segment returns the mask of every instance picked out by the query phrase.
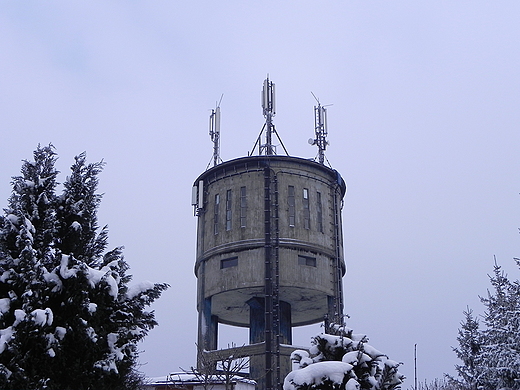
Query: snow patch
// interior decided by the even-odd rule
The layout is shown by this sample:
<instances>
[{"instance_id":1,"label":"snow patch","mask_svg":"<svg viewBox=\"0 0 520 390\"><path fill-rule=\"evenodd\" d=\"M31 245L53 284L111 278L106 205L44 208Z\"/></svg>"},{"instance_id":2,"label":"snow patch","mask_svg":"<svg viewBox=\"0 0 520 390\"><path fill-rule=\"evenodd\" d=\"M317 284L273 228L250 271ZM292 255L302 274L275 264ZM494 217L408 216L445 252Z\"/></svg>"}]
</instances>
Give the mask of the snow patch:
<instances>
[{"instance_id":1,"label":"snow patch","mask_svg":"<svg viewBox=\"0 0 520 390\"><path fill-rule=\"evenodd\" d=\"M27 226L27 231L32 234L36 233L36 230L33 224L32 223L29 219L25 217L24 220L26 228ZM32 236L31 234L31 238L32 240Z\"/></svg>"},{"instance_id":2,"label":"snow patch","mask_svg":"<svg viewBox=\"0 0 520 390\"><path fill-rule=\"evenodd\" d=\"M9 342L13 337L14 332L12 328L13 327L8 327L8 328L0 330L0 355L6 349L7 345Z\"/></svg>"},{"instance_id":3,"label":"snow patch","mask_svg":"<svg viewBox=\"0 0 520 390\"><path fill-rule=\"evenodd\" d=\"M124 356L120 348L116 347L116 344L119 338L118 334L116 333L109 333L107 336L107 341L112 354L113 353L115 357L118 361L123 359Z\"/></svg>"},{"instance_id":4,"label":"snow patch","mask_svg":"<svg viewBox=\"0 0 520 390\"><path fill-rule=\"evenodd\" d=\"M309 357L309 353L307 351L303 350L296 350L291 353L290 359L292 363L292 369L294 370L298 369L303 368L313 363L313 360Z\"/></svg>"},{"instance_id":5,"label":"snow patch","mask_svg":"<svg viewBox=\"0 0 520 390\"><path fill-rule=\"evenodd\" d=\"M352 365L344 362L334 361L324 361L315 363L301 369L290 372L285 379L283 388L286 390L297 390L298 387L304 385L321 385L326 381L330 381L335 385L339 386L343 383L345 376L349 375L350 371L354 368Z\"/></svg>"},{"instance_id":6,"label":"snow patch","mask_svg":"<svg viewBox=\"0 0 520 390\"><path fill-rule=\"evenodd\" d=\"M59 340L63 340L67 332L66 328L58 326L56 326L55 331L55 335Z\"/></svg>"},{"instance_id":7,"label":"snow patch","mask_svg":"<svg viewBox=\"0 0 520 390\"><path fill-rule=\"evenodd\" d=\"M52 288L52 292L58 292L62 290L63 284L60 278L56 272L56 269L51 272L49 272L43 267L44 272L43 277L46 282L50 284L56 285ZM63 257L62 260L63 262Z\"/></svg>"},{"instance_id":8,"label":"snow patch","mask_svg":"<svg viewBox=\"0 0 520 390\"><path fill-rule=\"evenodd\" d=\"M31 319L35 324L39 326L52 325L53 319L53 313L51 309L49 308L45 308L47 309L35 309L35 310L31 312Z\"/></svg>"},{"instance_id":9,"label":"snow patch","mask_svg":"<svg viewBox=\"0 0 520 390\"><path fill-rule=\"evenodd\" d=\"M86 327L86 332L88 337L92 340L92 342L96 343L98 339L98 337L95 331L92 327L88 327L87 329Z\"/></svg>"},{"instance_id":10,"label":"snow patch","mask_svg":"<svg viewBox=\"0 0 520 390\"><path fill-rule=\"evenodd\" d=\"M118 283L112 274L112 270L109 266L105 266L99 270L85 265L83 269L86 277L91 287L96 287L103 280L108 286L108 292L113 298L117 298L118 292ZM69 268L70 255L62 255L60 266L60 275L65 279L72 277L76 277L78 272L80 271L80 267L76 266Z\"/></svg>"},{"instance_id":11,"label":"snow patch","mask_svg":"<svg viewBox=\"0 0 520 390\"><path fill-rule=\"evenodd\" d=\"M113 372L118 373L118 370L116 362L121 361L124 357L124 353L122 352L122 348L116 346L116 344L119 339L119 335L116 333L109 333L107 336L107 343L109 347L110 352L107 358L99 361L95 363L95 367L103 370L109 372Z\"/></svg>"},{"instance_id":12,"label":"snow patch","mask_svg":"<svg viewBox=\"0 0 520 390\"><path fill-rule=\"evenodd\" d=\"M371 360L372 360L371 357L366 354L361 352L362 351L350 351L352 352L348 352L343 356L342 360L343 362L351 364L355 366L355 365L362 364Z\"/></svg>"},{"instance_id":13,"label":"snow patch","mask_svg":"<svg viewBox=\"0 0 520 390\"><path fill-rule=\"evenodd\" d=\"M128 288L126 295L129 299L131 299L140 294L149 290L153 289L154 285L155 284L149 281L143 281Z\"/></svg>"},{"instance_id":14,"label":"snow patch","mask_svg":"<svg viewBox=\"0 0 520 390\"><path fill-rule=\"evenodd\" d=\"M113 298L117 298L118 292L118 286L117 282L111 273L113 271L107 266L105 266L99 270L92 268L87 266L87 273L88 271L87 277L91 286L94 287L98 284L103 280L106 282L109 287L109 291L108 292Z\"/></svg>"},{"instance_id":15,"label":"snow patch","mask_svg":"<svg viewBox=\"0 0 520 390\"><path fill-rule=\"evenodd\" d=\"M11 224L16 225L19 223L19 219L16 215L12 214L8 214L6 218Z\"/></svg>"},{"instance_id":16,"label":"snow patch","mask_svg":"<svg viewBox=\"0 0 520 390\"><path fill-rule=\"evenodd\" d=\"M20 323L24 321L26 317L26 312L20 309L16 309L14 313L15 317L15 320L13 324L13 327L15 327Z\"/></svg>"},{"instance_id":17,"label":"snow patch","mask_svg":"<svg viewBox=\"0 0 520 390\"><path fill-rule=\"evenodd\" d=\"M8 281L11 275L11 271L9 270L5 271L4 271L0 277L0 282L5 283L6 283L7 279Z\"/></svg>"},{"instance_id":18,"label":"snow patch","mask_svg":"<svg viewBox=\"0 0 520 390\"><path fill-rule=\"evenodd\" d=\"M375 359L375 358L383 356L387 356L368 344L363 344L363 351L370 356Z\"/></svg>"},{"instance_id":19,"label":"snow patch","mask_svg":"<svg viewBox=\"0 0 520 390\"><path fill-rule=\"evenodd\" d=\"M88 306L88 310L90 314L91 312L91 314L95 312L96 312L97 308L97 304L93 303L89 303Z\"/></svg>"},{"instance_id":20,"label":"snow patch","mask_svg":"<svg viewBox=\"0 0 520 390\"><path fill-rule=\"evenodd\" d=\"M75 277L77 275L78 269L74 267L72 268L68 268L70 255L62 255L62 257L60 265L60 275L65 279L67 279L71 277Z\"/></svg>"},{"instance_id":21,"label":"snow patch","mask_svg":"<svg viewBox=\"0 0 520 390\"><path fill-rule=\"evenodd\" d=\"M360 384L353 378L351 378L347 383L345 389L346 390L360 390Z\"/></svg>"},{"instance_id":22,"label":"snow patch","mask_svg":"<svg viewBox=\"0 0 520 390\"><path fill-rule=\"evenodd\" d=\"M10 302L11 302L10 298L1 298L0 301L0 314L2 315L8 312L10 308Z\"/></svg>"}]
</instances>

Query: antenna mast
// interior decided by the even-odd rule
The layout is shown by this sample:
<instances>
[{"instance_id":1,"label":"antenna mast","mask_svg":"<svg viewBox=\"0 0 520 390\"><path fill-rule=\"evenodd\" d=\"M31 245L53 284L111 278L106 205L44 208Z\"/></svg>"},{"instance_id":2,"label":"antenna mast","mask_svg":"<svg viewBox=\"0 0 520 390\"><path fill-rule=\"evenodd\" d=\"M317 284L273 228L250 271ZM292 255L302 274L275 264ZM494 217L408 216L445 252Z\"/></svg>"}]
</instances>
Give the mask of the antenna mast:
<instances>
[{"instance_id":1,"label":"antenna mast","mask_svg":"<svg viewBox=\"0 0 520 390\"><path fill-rule=\"evenodd\" d=\"M328 133L327 126L327 115L325 106L322 106L319 101L313 93L318 105L314 106L315 118L315 139L309 139L309 144L318 146L318 160L320 164L324 164L325 157L324 153L326 149L326 147L329 143L326 139Z\"/></svg>"},{"instance_id":2,"label":"antenna mast","mask_svg":"<svg viewBox=\"0 0 520 390\"><path fill-rule=\"evenodd\" d=\"M209 134L213 143L213 162L215 167L221 160L220 157L220 101L222 100L222 96L215 109L212 108L209 123Z\"/></svg>"},{"instance_id":3,"label":"antenna mast","mask_svg":"<svg viewBox=\"0 0 520 390\"><path fill-rule=\"evenodd\" d=\"M262 93L262 102L263 114L266 120L251 151L248 155L252 155L258 144L258 149L259 155L265 154L266 155L275 155L276 153L275 147L272 142L273 134L275 134L287 156L289 154L282 141L272 121L275 114L275 84L269 80L269 76L264 81ZM261 144L261 136L265 129L266 140L265 144Z\"/></svg>"},{"instance_id":4,"label":"antenna mast","mask_svg":"<svg viewBox=\"0 0 520 390\"><path fill-rule=\"evenodd\" d=\"M264 81L262 93L262 102L263 114L266 119L265 127L266 133L266 143L260 147L260 155L263 151L267 155L271 155L275 154L273 145L272 144L272 134L274 130L274 127L272 123L272 119L275 114L275 84L269 80L268 76Z\"/></svg>"}]
</instances>

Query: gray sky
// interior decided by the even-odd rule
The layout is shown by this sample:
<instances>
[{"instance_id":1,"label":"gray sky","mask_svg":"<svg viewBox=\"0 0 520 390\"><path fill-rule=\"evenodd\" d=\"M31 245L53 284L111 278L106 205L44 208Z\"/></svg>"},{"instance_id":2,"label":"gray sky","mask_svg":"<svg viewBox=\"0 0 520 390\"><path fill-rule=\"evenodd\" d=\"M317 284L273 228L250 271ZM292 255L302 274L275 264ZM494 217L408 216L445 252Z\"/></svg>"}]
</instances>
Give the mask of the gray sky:
<instances>
[{"instance_id":1,"label":"gray sky","mask_svg":"<svg viewBox=\"0 0 520 390\"><path fill-rule=\"evenodd\" d=\"M244 156L251 149L263 123L260 102L261 85L268 72L277 89L277 115L273 121L291 155L314 158L317 150L306 143L313 135L313 92L328 108L330 146L325 154L334 168L341 172L348 186L343 213L347 274L344 280L346 308L354 332L368 334L372 345L405 365L400 369L409 379L405 387L413 385L414 343L418 349L418 376L421 381L454 372L457 328L467 305L482 313L478 295L485 295L494 255L513 279L520 274L511 258L520 255L519 225L520 67L520 3L516 1L247 1L87 1L0 1L0 206L5 207L10 191L10 177L19 174L22 159L30 159L37 144L54 143L60 157L58 167L65 175L75 156L85 150L90 162L103 159L108 163L101 177L100 190L105 193L99 216L101 224L110 224L110 246L123 245L135 281L150 280L173 285L154 306L160 324L142 344L143 371L152 377L195 365L196 318L194 265L196 220L190 206L192 182L204 171L213 154L208 132L208 114L223 93L221 155L224 160ZM297 331L296 343L306 346L319 327Z\"/></svg>"}]
</instances>

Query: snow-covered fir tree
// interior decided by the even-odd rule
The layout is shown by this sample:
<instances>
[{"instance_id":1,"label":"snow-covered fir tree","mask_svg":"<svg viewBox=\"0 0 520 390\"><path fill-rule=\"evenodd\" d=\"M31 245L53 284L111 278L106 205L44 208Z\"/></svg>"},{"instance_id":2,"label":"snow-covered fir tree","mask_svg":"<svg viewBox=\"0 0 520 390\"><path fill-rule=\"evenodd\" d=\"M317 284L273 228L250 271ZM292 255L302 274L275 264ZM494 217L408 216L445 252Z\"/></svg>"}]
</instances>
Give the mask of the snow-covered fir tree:
<instances>
[{"instance_id":1,"label":"snow-covered fir tree","mask_svg":"<svg viewBox=\"0 0 520 390\"><path fill-rule=\"evenodd\" d=\"M464 312L465 319L461 324L458 337L459 347L453 349L463 364L456 366L459 379L450 378L450 384L459 389L520 389L520 285L518 280L510 281L499 265L495 262L493 274L489 276L492 287L488 292L486 297L480 297L485 309L483 317L483 326L480 330L479 323L470 310ZM520 260L515 259L519 268Z\"/></svg>"},{"instance_id":2,"label":"snow-covered fir tree","mask_svg":"<svg viewBox=\"0 0 520 390\"><path fill-rule=\"evenodd\" d=\"M485 328L482 332L483 346L478 358L478 364L481 368L479 379L480 384L486 388L501 389L520 389L520 292L518 281L511 282L499 265L495 264L493 274L490 279L494 291L488 291L488 296L481 299L486 309L484 316Z\"/></svg>"},{"instance_id":3,"label":"snow-covered fir tree","mask_svg":"<svg viewBox=\"0 0 520 390\"><path fill-rule=\"evenodd\" d=\"M290 357L293 364L293 370L286 377L283 385L284 390L354 390L358 389L377 390L388 390L399 389L405 377L397 371L401 363L391 360L387 356L368 344L368 336L361 334L354 334L352 329L345 326L340 326L333 324L325 332L316 336L312 339L310 351L300 350L294 351Z\"/></svg>"},{"instance_id":4,"label":"snow-covered fir tree","mask_svg":"<svg viewBox=\"0 0 520 390\"><path fill-rule=\"evenodd\" d=\"M169 286L147 282L130 285L131 277L127 272L129 267L122 255L122 247L107 251L108 230L98 226L97 212L102 196L97 194L98 176L104 163L87 164L85 154L77 156L71 168L72 172L66 179L62 194L56 194L58 172L55 167L57 157L53 147L38 147L34 154L34 161L24 161L20 176L14 177L12 194L0 222L0 389L136 389L140 384L140 376L136 369L138 353L137 344L157 324L153 313L145 310Z\"/></svg>"},{"instance_id":5,"label":"snow-covered fir tree","mask_svg":"<svg viewBox=\"0 0 520 390\"><path fill-rule=\"evenodd\" d=\"M459 346L453 349L459 359L463 363L455 366L459 379L448 376L448 382L456 388L467 390L477 390L478 386L478 378L480 374L480 368L478 365L482 348L482 339L478 319L473 315L473 311L469 308L463 312L464 316L464 320L461 324L461 328L459 329L457 339Z\"/></svg>"}]
</instances>

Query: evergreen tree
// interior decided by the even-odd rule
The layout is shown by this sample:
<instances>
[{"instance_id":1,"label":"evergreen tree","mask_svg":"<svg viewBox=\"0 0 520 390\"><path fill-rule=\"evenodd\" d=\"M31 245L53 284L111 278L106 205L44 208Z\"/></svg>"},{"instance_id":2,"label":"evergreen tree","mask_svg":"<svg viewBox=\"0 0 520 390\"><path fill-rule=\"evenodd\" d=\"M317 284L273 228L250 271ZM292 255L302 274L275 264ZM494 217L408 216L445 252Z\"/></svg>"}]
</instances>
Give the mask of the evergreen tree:
<instances>
[{"instance_id":1,"label":"evergreen tree","mask_svg":"<svg viewBox=\"0 0 520 390\"><path fill-rule=\"evenodd\" d=\"M480 298L486 308L484 319L486 327L482 332L483 346L477 363L482 369L479 378L479 383L487 388L499 389L503 388L512 389L520 389L520 330L519 326L520 316L520 299L518 282L511 283L501 268L495 263L493 275L489 276L494 292L488 292L487 298Z\"/></svg>"},{"instance_id":2,"label":"evergreen tree","mask_svg":"<svg viewBox=\"0 0 520 390\"><path fill-rule=\"evenodd\" d=\"M103 253L106 249L108 236L107 226L103 227L100 232L97 217L97 210L100 204L102 196L96 193L99 180L98 175L104 166L104 162L86 164L86 154L82 153L75 158L75 162L71 167L71 173L64 184L64 190L59 200L59 205L56 211L60 224L58 234L60 252L68 254L73 254L75 258L93 267L100 264Z\"/></svg>"},{"instance_id":3,"label":"evergreen tree","mask_svg":"<svg viewBox=\"0 0 520 390\"><path fill-rule=\"evenodd\" d=\"M449 382L454 387L467 390L476 390L478 387L477 379L479 375L480 371L477 363L480 357L482 346L482 339L479 327L478 319L473 316L473 311L469 308L463 312L465 318L461 325L461 330L459 328L457 340L460 346L453 349L457 356L463 363L455 366L457 372L460 379L455 379L448 376Z\"/></svg>"},{"instance_id":4,"label":"evergreen tree","mask_svg":"<svg viewBox=\"0 0 520 390\"><path fill-rule=\"evenodd\" d=\"M34 162L24 161L21 171L22 175L13 178L13 192L9 200L9 206L0 222L2 227L0 231L0 299L2 303L0 310L2 314L0 321L0 373L5 373L0 379L1 388L10 388L7 382L15 384L21 388L43 388L47 379L39 376L34 372L37 366L46 364L46 341L41 336L43 328L47 328L51 313L45 305L44 276L44 267L53 262L53 237L57 226L52 206L55 200L56 177L58 173L54 167L56 157L51 147L37 149L34 154ZM17 332L27 335L22 338L16 336ZM40 355L42 359L34 359L34 355Z\"/></svg>"},{"instance_id":5,"label":"evergreen tree","mask_svg":"<svg viewBox=\"0 0 520 390\"><path fill-rule=\"evenodd\" d=\"M487 297L481 297L481 301L485 307L483 329L479 330L479 323L470 310L464 312L465 320L461 324L458 337L459 347L453 349L463 364L455 366L460 378L456 380L448 376L451 385L461 389L520 389L520 285L518 280L511 282L495 260L493 274L489 276L492 287L492 291L488 290ZM520 260L515 259L519 267Z\"/></svg>"},{"instance_id":6,"label":"evergreen tree","mask_svg":"<svg viewBox=\"0 0 520 390\"><path fill-rule=\"evenodd\" d=\"M106 252L108 235L107 227L99 228L96 215L102 196L97 194L98 176L104 163L87 164L85 153L76 157L62 194L58 196L55 192L58 172L55 168L56 155L53 146L37 148L34 154L34 162L24 161L20 176L13 178L13 192L8 206L0 220L0 389L136 389L140 384L140 377L136 370L138 352L137 345L156 324L153 312L144 310L167 288L166 284L142 283L129 287L131 277L127 272L129 268L122 255L122 247Z\"/></svg>"}]
</instances>

